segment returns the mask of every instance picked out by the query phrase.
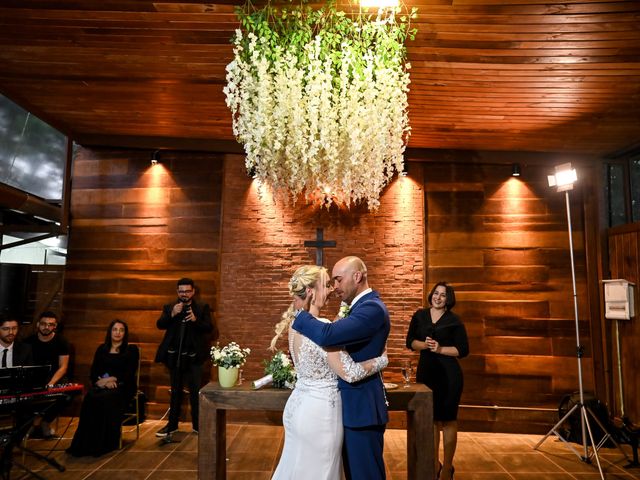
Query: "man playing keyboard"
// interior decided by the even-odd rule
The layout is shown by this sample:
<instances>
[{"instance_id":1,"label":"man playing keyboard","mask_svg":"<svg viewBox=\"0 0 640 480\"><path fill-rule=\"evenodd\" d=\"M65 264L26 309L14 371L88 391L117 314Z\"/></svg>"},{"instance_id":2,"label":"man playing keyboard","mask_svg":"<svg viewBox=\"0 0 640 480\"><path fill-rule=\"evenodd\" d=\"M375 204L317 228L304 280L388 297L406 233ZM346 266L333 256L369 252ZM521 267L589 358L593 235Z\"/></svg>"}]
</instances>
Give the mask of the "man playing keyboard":
<instances>
[{"instance_id":1,"label":"man playing keyboard","mask_svg":"<svg viewBox=\"0 0 640 480\"><path fill-rule=\"evenodd\" d=\"M35 365L50 365L52 374L47 383L47 387L52 387L64 381L68 370L70 346L61 334L57 333L58 325L58 318L54 312L46 311L41 314L37 323L37 332L27 338L24 342L31 345ZM51 438L53 434L50 424L66 406L62 401L53 408L50 408L43 417L38 416L34 421L34 427L29 438Z\"/></svg>"}]
</instances>

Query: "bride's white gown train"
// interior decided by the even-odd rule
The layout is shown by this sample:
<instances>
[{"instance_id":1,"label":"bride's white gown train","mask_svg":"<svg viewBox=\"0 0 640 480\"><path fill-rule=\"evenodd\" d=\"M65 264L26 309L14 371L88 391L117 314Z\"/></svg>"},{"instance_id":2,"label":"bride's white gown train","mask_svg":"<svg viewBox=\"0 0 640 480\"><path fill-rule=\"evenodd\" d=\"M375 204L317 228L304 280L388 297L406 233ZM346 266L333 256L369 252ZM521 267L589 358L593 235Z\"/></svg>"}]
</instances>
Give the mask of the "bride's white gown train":
<instances>
[{"instance_id":1,"label":"bride's white gown train","mask_svg":"<svg viewBox=\"0 0 640 480\"><path fill-rule=\"evenodd\" d=\"M342 472L341 454L343 435L341 399L337 386L337 375L330 369L327 359L327 352L305 337L292 330L289 333L289 347L296 368L297 378L295 387L284 409L283 422L285 429L285 442L281 457L272 480L336 480L341 478Z\"/></svg>"},{"instance_id":2,"label":"bride's white gown train","mask_svg":"<svg viewBox=\"0 0 640 480\"><path fill-rule=\"evenodd\" d=\"M285 429L285 441L282 454L272 480L339 480L342 476L342 445L343 441L342 402L338 387L338 378L330 366L327 351L296 331L290 328L289 333L289 348L296 368L297 378L296 385L286 404L283 415L283 422ZM343 350L333 355L331 363L345 381L352 383L376 373L387 365L388 360L385 354L362 364L356 362ZM325 319L318 319L324 322L330 322ZM368 364L367 369L362 365Z\"/></svg>"}]
</instances>

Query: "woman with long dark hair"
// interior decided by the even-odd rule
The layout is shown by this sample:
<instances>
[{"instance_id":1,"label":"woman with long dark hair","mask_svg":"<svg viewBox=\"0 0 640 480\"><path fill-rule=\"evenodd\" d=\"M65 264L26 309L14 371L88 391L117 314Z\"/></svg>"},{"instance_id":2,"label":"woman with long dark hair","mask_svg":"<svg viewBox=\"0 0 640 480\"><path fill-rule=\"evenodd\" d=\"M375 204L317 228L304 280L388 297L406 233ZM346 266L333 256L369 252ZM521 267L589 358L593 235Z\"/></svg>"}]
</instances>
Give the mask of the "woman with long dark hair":
<instances>
[{"instance_id":1,"label":"woman with long dark hair","mask_svg":"<svg viewBox=\"0 0 640 480\"><path fill-rule=\"evenodd\" d=\"M78 426L71 445L66 451L73 456L99 456L118 448L121 432L121 424L126 406L136 393L136 372L138 367L139 353L137 346L128 344L128 325L123 321L117 319L111 322L107 330L104 343L97 348L91 367L91 381L92 387L84 398Z\"/></svg>"},{"instance_id":2,"label":"woman with long dark hair","mask_svg":"<svg viewBox=\"0 0 640 480\"><path fill-rule=\"evenodd\" d=\"M421 352L415 380L423 383L433 391L434 423L436 471L440 480L453 480L454 472L453 460L457 444L457 414L463 387L463 372L457 360L470 354L465 326L457 315L451 311L456 302L454 288L444 282L437 282L427 297L431 308L422 308L415 312L412 318L406 340L407 348ZM444 456L442 465L438 463L440 432L443 431L443 444Z\"/></svg>"}]
</instances>

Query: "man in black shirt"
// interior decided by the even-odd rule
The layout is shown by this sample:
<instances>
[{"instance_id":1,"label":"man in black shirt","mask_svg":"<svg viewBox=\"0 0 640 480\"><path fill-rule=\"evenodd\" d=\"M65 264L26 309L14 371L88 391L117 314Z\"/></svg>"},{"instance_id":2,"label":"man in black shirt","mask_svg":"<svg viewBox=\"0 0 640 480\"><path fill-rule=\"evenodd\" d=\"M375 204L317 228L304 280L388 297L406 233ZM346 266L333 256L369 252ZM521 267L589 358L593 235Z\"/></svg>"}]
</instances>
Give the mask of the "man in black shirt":
<instances>
[{"instance_id":1,"label":"man in black shirt","mask_svg":"<svg viewBox=\"0 0 640 480\"><path fill-rule=\"evenodd\" d=\"M210 337L217 340L218 332L212 320L209 305L197 302L193 298L195 294L195 286L193 280L186 278L182 278L177 283L178 301L164 306L160 317L157 321L157 327L166 332L156 354L155 362L166 364L169 370L171 386L171 394L168 424L155 434L159 437L165 437L178 428L183 391L183 385L187 384L190 394L191 416L194 433L198 431L198 402L199 390L202 385L202 367L205 360L209 358L209 351Z\"/></svg>"},{"instance_id":2,"label":"man in black shirt","mask_svg":"<svg viewBox=\"0 0 640 480\"><path fill-rule=\"evenodd\" d=\"M69 356L70 348L68 342L57 332L58 324L58 318L54 312L46 311L41 314L37 324L37 332L27 338L24 342L31 345L35 365L50 365L52 374L46 386L51 387L62 382L66 377L69 364ZM49 425L66 405L64 402L54 408L50 408L42 418L37 418L34 422L34 430L30 437L37 437L41 435L45 438L51 437L53 433Z\"/></svg>"}]
</instances>

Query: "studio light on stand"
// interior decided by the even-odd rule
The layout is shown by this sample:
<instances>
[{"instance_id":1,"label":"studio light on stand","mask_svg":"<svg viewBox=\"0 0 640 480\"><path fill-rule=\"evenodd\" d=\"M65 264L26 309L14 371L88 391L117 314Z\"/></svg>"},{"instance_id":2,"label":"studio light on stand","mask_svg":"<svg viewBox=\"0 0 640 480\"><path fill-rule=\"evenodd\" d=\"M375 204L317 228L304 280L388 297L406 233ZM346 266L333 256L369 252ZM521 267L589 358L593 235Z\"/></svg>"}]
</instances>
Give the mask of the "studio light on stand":
<instances>
[{"instance_id":1,"label":"studio light on stand","mask_svg":"<svg viewBox=\"0 0 640 480\"><path fill-rule=\"evenodd\" d=\"M572 168L570 162L555 167L555 174L548 176L548 183L550 187L556 187L558 192L564 192L565 196L569 241L569 247L573 293L573 300L576 338L579 390L579 400L551 429L535 446L533 450L537 450L550 435L554 434L561 440L585 463L591 463L591 458L595 457L601 479L605 479L597 450L602 447L609 438L622 450L593 412L584 403L584 394L582 368L581 362L584 350L580 340L578 308L572 228L569 193L577 179L576 170ZM583 454L581 455L558 431L565 422L576 410L580 412ZM595 442L590 421L595 421L599 426L604 434L599 443ZM591 443L591 452L589 452L589 439Z\"/></svg>"}]
</instances>

